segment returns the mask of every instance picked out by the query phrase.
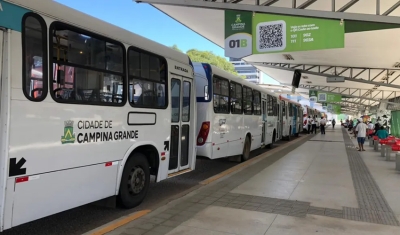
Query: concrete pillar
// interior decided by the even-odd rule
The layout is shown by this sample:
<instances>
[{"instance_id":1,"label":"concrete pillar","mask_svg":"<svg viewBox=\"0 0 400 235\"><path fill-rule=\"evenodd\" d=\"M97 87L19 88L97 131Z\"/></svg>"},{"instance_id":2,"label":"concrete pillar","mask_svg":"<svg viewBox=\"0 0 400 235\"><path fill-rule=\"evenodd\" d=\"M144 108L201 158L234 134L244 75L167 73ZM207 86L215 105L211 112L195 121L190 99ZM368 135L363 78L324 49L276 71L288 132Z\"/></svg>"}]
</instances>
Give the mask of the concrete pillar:
<instances>
[{"instance_id":1,"label":"concrete pillar","mask_svg":"<svg viewBox=\"0 0 400 235\"><path fill-rule=\"evenodd\" d=\"M379 140L375 140L374 143L374 150L377 151L379 150Z\"/></svg>"}]
</instances>

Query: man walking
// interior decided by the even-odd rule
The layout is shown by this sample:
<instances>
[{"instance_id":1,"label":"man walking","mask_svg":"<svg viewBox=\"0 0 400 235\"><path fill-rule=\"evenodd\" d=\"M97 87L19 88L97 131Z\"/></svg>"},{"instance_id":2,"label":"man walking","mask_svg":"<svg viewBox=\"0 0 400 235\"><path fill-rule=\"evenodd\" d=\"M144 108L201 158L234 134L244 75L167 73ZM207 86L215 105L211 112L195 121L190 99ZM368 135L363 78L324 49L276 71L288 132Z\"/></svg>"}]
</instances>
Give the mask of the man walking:
<instances>
[{"instance_id":1,"label":"man walking","mask_svg":"<svg viewBox=\"0 0 400 235\"><path fill-rule=\"evenodd\" d=\"M324 135L325 135L325 131L326 121L325 117L322 117L320 121L321 134Z\"/></svg>"},{"instance_id":2,"label":"man walking","mask_svg":"<svg viewBox=\"0 0 400 235\"><path fill-rule=\"evenodd\" d=\"M359 121L354 131L355 131L356 135L357 135L357 139L359 147L359 150L357 151L365 151L364 147L365 137L366 139L367 130L368 128L366 124L362 122L362 119L359 119Z\"/></svg>"}]
</instances>

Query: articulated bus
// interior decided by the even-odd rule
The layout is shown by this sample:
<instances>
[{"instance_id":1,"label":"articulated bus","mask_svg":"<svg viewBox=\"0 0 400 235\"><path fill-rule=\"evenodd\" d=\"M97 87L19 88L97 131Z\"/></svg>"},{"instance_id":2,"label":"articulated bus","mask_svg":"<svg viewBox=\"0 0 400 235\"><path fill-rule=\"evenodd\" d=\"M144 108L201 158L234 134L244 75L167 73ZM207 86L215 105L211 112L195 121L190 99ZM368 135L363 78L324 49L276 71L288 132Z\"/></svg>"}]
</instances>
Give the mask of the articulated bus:
<instances>
[{"instance_id":1,"label":"articulated bus","mask_svg":"<svg viewBox=\"0 0 400 235\"><path fill-rule=\"evenodd\" d=\"M195 74L197 101L197 156L201 156L213 159L229 157L233 160L240 161L246 161L249 157L250 151L265 146L271 147L278 137L277 123L278 109L278 97L274 94L256 85L222 70L212 65L201 63L193 63Z\"/></svg>"},{"instance_id":2,"label":"articulated bus","mask_svg":"<svg viewBox=\"0 0 400 235\"><path fill-rule=\"evenodd\" d=\"M278 128L282 130L282 140L283 138L289 140L290 140L291 136L298 136L299 134L303 129L302 120L303 114L303 110L302 105L298 103L282 96L282 95L279 96L281 111L280 111L282 118L282 122L280 122L280 128Z\"/></svg>"},{"instance_id":3,"label":"articulated bus","mask_svg":"<svg viewBox=\"0 0 400 235\"><path fill-rule=\"evenodd\" d=\"M3 230L72 208L102 199L117 198L124 207L133 208L142 202L149 188L150 176L154 175L157 182L195 169L196 143L196 106L193 68L188 56L134 34L51 1L5 0L0 2L2 8L0 20L1 62L1 95L0 118L1 125L0 192L0 226Z\"/></svg>"}]
</instances>

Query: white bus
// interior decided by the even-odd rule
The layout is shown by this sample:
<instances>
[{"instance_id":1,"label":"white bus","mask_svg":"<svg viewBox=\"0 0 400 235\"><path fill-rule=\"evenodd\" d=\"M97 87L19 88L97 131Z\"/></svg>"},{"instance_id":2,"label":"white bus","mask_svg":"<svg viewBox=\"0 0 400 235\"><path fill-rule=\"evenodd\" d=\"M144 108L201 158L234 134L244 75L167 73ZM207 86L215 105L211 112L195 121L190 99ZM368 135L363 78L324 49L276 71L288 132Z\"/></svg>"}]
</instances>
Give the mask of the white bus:
<instances>
[{"instance_id":1,"label":"white bus","mask_svg":"<svg viewBox=\"0 0 400 235\"><path fill-rule=\"evenodd\" d=\"M0 226L2 230L98 200L117 196L123 207L131 208L142 202L148 190L151 175L156 176L156 182L195 169L195 141L196 107L193 69L188 56L117 27L86 15L52 1L9 0L0 2L2 10L0 14L1 92L0 120L1 124L0 193Z\"/></svg>"},{"instance_id":2,"label":"white bus","mask_svg":"<svg viewBox=\"0 0 400 235\"><path fill-rule=\"evenodd\" d=\"M195 73L197 100L197 156L201 156L213 159L228 157L232 157L233 160L244 161L249 158L250 151L265 145L271 147L277 138L277 114L278 116L277 96L258 86L209 64L201 63L193 63Z\"/></svg>"},{"instance_id":3,"label":"white bus","mask_svg":"<svg viewBox=\"0 0 400 235\"><path fill-rule=\"evenodd\" d=\"M293 136L298 136L299 134L303 129L302 120L303 122L303 110L302 105L298 103L282 96L281 94L279 97L281 110L280 113L282 117L282 122L280 122L282 131L282 139L291 140L289 139Z\"/></svg>"}]
</instances>

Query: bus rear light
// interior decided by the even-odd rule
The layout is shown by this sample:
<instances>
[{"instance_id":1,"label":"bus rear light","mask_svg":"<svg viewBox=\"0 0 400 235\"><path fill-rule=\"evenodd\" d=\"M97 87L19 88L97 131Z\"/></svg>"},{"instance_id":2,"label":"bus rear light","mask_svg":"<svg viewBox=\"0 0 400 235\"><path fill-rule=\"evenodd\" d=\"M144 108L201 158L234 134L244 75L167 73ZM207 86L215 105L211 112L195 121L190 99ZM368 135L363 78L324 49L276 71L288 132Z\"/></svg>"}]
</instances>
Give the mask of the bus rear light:
<instances>
[{"instance_id":1,"label":"bus rear light","mask_svg":"<svg viewBox=\"0 0 400 235\"><path fill-rule=\"evenodd\" d=\"M209 132L210 126L210 122L203 122L197 138L197 145L200 146L204 145L204 144L207 139Z\"/></svg>"}]
</instances>

